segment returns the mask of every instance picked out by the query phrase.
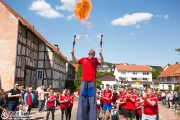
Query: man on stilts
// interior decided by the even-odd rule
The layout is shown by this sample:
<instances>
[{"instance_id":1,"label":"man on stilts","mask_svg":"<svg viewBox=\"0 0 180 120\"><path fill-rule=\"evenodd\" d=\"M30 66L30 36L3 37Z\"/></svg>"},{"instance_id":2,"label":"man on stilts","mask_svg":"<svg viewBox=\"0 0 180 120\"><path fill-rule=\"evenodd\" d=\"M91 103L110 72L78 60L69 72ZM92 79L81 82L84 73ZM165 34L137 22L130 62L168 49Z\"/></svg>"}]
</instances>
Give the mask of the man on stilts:
<instances>
[{"instance_id":1,"label":"man on stilts","mask_svg":"<svg viewBox=\"0 0 180 120\"><path fill-rule=\"evenodd\" d=\"M76 62L77 62L80 64L82 64L82 80L81 85L79 98L78 105L77 115L76 120L97 120L96 111L96 75L97 65L99 65L103 63L104 62L102 54L102 49L100 49L99 56L100 54L100 59L99 61L96 57L95 59L95 52L92 48L89 52L88 55L88 57L84 57L78 60L76 58L74 54L74 47L71 53L73 61Z\"/></svg>"}]
</instances>

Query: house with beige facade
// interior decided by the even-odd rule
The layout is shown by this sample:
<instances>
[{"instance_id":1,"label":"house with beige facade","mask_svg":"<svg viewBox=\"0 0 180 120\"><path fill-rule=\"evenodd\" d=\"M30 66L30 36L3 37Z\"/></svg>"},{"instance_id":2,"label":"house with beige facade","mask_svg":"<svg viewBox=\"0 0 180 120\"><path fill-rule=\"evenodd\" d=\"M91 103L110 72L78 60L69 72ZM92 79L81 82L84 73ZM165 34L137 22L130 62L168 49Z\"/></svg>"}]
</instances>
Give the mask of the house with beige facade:
<instances>
[{"instance_id":1,"label":"house with beige facade","mask_svg":"<svg viewBox=\"0 0 180 120\"><path fill-rule=\"evenodd\" d=\"M66 74L66 67L67 59L60 51L57 45L53 45L48 42L39 32L22 17L4 2L5 1L0 0L0 57L0 76L1 88L5 89L5 91L11 89L16 82L17 84L25 86L23 87L30 86L35 89L41 85L45 85L46 89L50 84L55 88L59 89L63 88L65 84Z\"/></svg>"}]
</instances>

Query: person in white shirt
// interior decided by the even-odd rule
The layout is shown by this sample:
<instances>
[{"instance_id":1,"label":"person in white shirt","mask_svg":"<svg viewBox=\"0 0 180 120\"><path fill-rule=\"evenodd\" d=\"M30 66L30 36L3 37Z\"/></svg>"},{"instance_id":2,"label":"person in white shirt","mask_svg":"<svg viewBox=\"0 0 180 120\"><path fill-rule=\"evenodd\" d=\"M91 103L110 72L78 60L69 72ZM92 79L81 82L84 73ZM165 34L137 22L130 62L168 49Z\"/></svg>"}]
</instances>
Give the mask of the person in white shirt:
<instances>
[{"instance_id":1,"label":"person in white shirt","mask_svg":"<svg viewBox=\"0 0 180 120\"><path fill-rule=\"evenodd\" d=\"M173 100L173 95L169 90L168 93L166 97L166 101L168 102L168 105L171 110L172 106Z\"/></svg>"}]
</instances>

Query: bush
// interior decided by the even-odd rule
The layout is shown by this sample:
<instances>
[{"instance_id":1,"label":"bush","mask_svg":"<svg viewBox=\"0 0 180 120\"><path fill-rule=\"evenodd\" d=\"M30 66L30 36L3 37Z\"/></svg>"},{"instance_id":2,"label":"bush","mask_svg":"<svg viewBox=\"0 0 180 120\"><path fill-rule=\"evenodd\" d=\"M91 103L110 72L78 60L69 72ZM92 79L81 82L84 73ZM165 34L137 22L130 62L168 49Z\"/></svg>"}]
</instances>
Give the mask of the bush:
<instances>
[{"instance_id":1,"label":"bush","mask_svg":"<svg viewBox=\"0 0 180 120\"><path fill-rule=\"evenodd\" d=\"M175 86L174 89L174 91L179 91L179 86Z\"/></svg>"},{"instance_id":2,"label":"bush","mask_svg":"<svg viewBox=\"0 0 180 120\"><path fill-rule=\"evenodd\" d=\"M65 84L65 88L70 89L71 89L72 94L74 91L75 93L75 87L74 80L66 80Z\"/></svg>"}]
</instances>

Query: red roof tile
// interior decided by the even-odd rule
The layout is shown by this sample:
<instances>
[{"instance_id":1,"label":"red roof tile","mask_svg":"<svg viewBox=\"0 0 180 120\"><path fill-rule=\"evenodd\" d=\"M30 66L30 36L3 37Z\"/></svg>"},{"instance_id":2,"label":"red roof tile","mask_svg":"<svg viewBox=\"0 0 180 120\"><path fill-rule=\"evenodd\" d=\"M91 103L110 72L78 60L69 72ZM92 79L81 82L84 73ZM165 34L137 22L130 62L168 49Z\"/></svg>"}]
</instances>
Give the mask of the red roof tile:
<instances>
[{"instance_id":1,"label":"red roof tile","mask_svg":"<svg viewBox=\"0 0 180 120\"><path fill-rule=\"evenodd\" d=\"M27 26L37 37L43 41L50 47L55 51L67 62L68 62L67 58L59 51L53 47L53 45L46 40L37 30L36 32L36 29L31 25L21 16L10 7L2 0L0 0L0 1L13 15L21 21L23 25Z\"/></svg>"},{"instance_id":2,"label":"red roof tile","mask_svg":"<svg viewBox=\"0 0 180 120\"><path fill-rule=\"evenodd\" d=\"M166 68L164 72L163 72L157 77L161 78L159 77L165 77L176 76L175 73L176 72L180 72L179 70L180 68L180 64L173 64L175 65L171 65Z\"/></svg>"},{"instance_id":3,"label":"red roof tile","mask_svg":"<svg viewBox=\"0 0 180 120\"><path fill-rule=\"evenodd\" d=\"M173 74L176 75L180 75L180 68Z\"/></svg>"},{"instance_id":4,"label":"red roof tile","mask_svg":"<svg viewBox=\"0 0 180 120\"><path fill-rule=\"evenodd\" d=\"M116 69L119 71L132 71L136 72L134 71L139 72L152 72L152 68L151 70L150 66L146 66L136 65L131 64L133 65L126 65L120 64L116 64Z\"/></svg>"}]
</instances>

